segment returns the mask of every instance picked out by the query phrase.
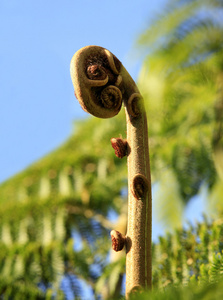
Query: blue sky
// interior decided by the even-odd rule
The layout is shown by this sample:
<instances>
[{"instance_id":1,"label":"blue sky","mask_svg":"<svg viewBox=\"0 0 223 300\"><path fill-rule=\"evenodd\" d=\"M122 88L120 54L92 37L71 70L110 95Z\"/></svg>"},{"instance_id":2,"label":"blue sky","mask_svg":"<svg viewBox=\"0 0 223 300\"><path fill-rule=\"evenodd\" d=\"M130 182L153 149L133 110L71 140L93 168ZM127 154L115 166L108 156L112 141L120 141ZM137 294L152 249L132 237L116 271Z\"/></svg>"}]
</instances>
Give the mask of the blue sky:
<instances>
[{"instance_id":1,"label":"blue sky","mask_svg":"<svg viewBox=\"0 0 223 300\"><path fill-rule=\"evenodd\" d=\"M139 0L135 1L123 0L119 1L83 0L79 1L71 0L60 1L44 0L35 1L29 0L0 0L0 98L1 102L0 115L0 136L1 140L0 155L0 182L19 172L63 143L73 131L73 121L86 116L75 99L69 71L70 60L75 52L82 47L88 45L97 45L105 47L114 53L123 63L136 81L141 60L134 48L137 37L148 25L152 18L167 0Z\"/></svg>"}]
</instances>

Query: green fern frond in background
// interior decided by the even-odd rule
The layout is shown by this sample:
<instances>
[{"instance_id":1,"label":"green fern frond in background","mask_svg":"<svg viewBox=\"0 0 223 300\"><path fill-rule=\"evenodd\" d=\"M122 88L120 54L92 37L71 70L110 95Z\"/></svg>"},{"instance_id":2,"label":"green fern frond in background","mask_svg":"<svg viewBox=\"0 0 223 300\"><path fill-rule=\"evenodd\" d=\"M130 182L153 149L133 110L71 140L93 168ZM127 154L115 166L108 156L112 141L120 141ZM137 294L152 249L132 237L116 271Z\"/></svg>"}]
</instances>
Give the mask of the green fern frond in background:
<instances>
[{"instance_id":1,"label":"green fern frond in background","mask_svg":"<svg viewBox=\"0 0 223 300\"><path fill-rule=\"evenodd\" d=\"M55 151L16 176L1 184L0 190L0 293L6 297L17 297L22 300L24 295L30 293L28 298L40 299L50 298L54 295L64 298L63 285L68 285L74 296L81 297L86 286L94 293L96 281L107 263L108 255L110 248L110 238L109 233L114 223L110 220L109 215L113 210L115 218L125 204L125 198L121 195L121 191L127 184L126 180L125 163L114 156L112 147L108 147L111 136L119 136L120 132L124 132L122 119L123 113L116 121L110 120L100 125L100 120L89 119L82 122L80 128L76 124L75 133L65 144ZM27 285L27 293L23 293Z\"/></svg>"},{"instance_id":2,"label":"green fern frond in background","mask_svg":"<svg viewBox=\"0 0 223 300\"><path fill-rule=\"evenodd\" d=\"M223 298L223 282L222 280L215 283L203 285L198 285L191 283L187 286L174 286L168 287L164 290L163 291L157 290L155 290L151 292L144 292L138 293L134 295L129 299L134 300L145 300L149 299L154 300L171 300L175 299L180 300L219 300Z\"/></svg>"},{"instance_id":3,"label":"green fern frond in background","mask_svg":"<svg viewBox=\"0 0 223 300\"><path fill-rule=\"evenodd\" d=\"M196 299L219 300L223 298L223 219L217 220L219 221L208 223L205 219L203 223L199 223L194 227L190 227L184 230L179 230L174 234L170 234L165 237L160 238L159 243L153 245L153 291L136 293L129 299L151 299L157 300L168 299L191 300Z\"/></svg>"},{"instance_id":4,"label":"green fern frond in background","mask_svg":"<svg viewBox=\"0 0 223 300\"><path fill-rule=\"evenodd\" d=\"M187 229L177 230L175 234L169 234L165 237L160 237L159 243L153 245L153 267L154 271L153 282L153 287L163 288L171 284L177 285L181 284L185 285L192 281L203 282L201 281L213 282L222 272L222 266L223 259L222 255L223 247L223 220L219 219L217 222L208 223L205 219L203 223L198 223L195 227L191 226Z\"/></svg>"}]
</instances>

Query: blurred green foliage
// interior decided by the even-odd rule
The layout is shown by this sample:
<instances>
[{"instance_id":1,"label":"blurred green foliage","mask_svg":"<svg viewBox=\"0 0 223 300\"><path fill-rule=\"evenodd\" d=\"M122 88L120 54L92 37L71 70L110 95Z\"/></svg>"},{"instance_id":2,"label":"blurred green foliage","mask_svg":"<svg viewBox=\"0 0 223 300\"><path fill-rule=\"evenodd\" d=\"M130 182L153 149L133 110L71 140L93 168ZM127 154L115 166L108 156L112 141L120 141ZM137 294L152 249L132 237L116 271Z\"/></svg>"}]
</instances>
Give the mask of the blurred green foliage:
<instances>
[{"instance_id":1,"label":"blurred green foliage","mask_svg":"<svg viewBox=\"0 0 223 300\"><path fill-rule=\"evenodd\" d=\"M172 211L177 211L180 219L173 221L179 224L182 217L183 208L193 196L197 195L204 186L208 188L209 210L217 214L222 208L223 178L223 38L223 24L222 20L223 10L223 2L216 0L199 0L189 1L173 0L167 2L166 8L149 24L148 28L140 37L138 41L138 48L140 53L145 56L144 63L138 81L140 89L146 101L149 124L150 147L153 181L157 181L159 185L159 193L163 197L156 199L157 204L168 208L168 202L172 207ZM166 218L170 223L173 217L167 210ZM170 194L174 195L171 200ZM181 198L181 205L178 204ZM177 197L178 201L173 200Z\"/></svg>"},{"instance_id":2,"label":"blurred green foliage","mask_svg":"<svg viewBox=\"0 0 223 300\"><path fill-rule=\"evenodd\" d=\"M64 278L76 297L83 295L82 280L88 285L96 295L95 285L104 267L107 263L109 251L111 247L109 232L114 224L109 218L110 211L119 214L126 200L121 194L122 189L126 186L126 163L115 156L112 148L109 144L111 136L119 136L124 126L124 111L119 117L108 120L103 120L92 118L75 123L75 134L63 145L24 171L0 185L0 197L1 201L0 210L0 293L7 297L22 299L27 285L27 293L30 293L30 299L43 299L56 293L57 299L64 298L61 283Z\"/></svg>"},{"instance_id":3,"label":"blurred green foliage","mask_svg":"<svg viewBox=\"0 0 223 300\"><path fill-rule=\"evenodd\" d=\"M143 292L139 294L138 293L131 297L129 298L132 300L144 300L148 299L155 300L170 300L174 299L181 300L219 300L223 298L223 282L221 278L221 281L218 281L214 283L203 285L189 284L186 288L185 286L171 287L166 288L165 291L158 291L156 290L152 292Z\"/></svg>"}]
</instances>

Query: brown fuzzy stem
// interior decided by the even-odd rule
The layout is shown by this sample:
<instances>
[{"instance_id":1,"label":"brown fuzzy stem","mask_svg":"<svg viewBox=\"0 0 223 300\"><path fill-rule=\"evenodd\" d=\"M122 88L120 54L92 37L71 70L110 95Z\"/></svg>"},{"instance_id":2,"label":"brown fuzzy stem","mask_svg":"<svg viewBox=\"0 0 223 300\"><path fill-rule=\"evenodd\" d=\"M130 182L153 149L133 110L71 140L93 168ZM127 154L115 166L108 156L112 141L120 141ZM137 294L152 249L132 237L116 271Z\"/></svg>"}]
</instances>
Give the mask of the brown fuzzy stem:
<instances>
[{"instance_id":1,"label":"brown fuzzy stem","mask_svg":"<svg viewBox=\"0 0 223 300\"><path fill-rule=\"evenodd\" d=\"M151 287L151 227L152 216L151 185L150 173L149 156L148 141L147 122L146 115L141 105L141 112L139 116L133 118L128 112L128 106L126 111L127 121L127 139L129 147L128 156L128 189L129 193L128 200L128 228L126 237L127 241L126 277L126 293L127 295L137 287L147 288Z\"/></svg>"},{"instance_id":2,"label":"brown fuzzy stem","mask_svg":"<svg viewBox=\"0 0 223 300\"><path fill-rule=\"evenodd\" d=\"M83 109L96 117L107 118L115 116L120 110L123 102L126 110L127 130L127 140L111 138L111 142L117 156L121 158L127 154L128 164L128 226L125 238L118 232L112 231L112 245L115 250L121 250L124 243L126 247L126 296L137 289L151 287L151 224L152 220L150 167L149 160L147 121L143 100L134 81L118 59L109 51L101 47L93 46L88 46L79 50L73 57L71 63L71 76L75 90L75 94Z\"/></svg>"}]
</instances>

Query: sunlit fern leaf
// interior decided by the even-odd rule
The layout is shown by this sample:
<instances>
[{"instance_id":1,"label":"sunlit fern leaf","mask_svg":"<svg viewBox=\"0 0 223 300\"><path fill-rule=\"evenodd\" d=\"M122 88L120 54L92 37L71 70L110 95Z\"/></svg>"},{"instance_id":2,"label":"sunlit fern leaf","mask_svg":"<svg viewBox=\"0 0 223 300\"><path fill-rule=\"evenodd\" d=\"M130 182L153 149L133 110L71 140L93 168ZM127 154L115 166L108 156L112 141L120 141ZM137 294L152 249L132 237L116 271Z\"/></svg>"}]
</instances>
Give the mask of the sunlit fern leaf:
<instances>
[{"instance_id":1,"label":"sunlit fern leaf","mask_svg":"<svg viewBox=\"0 0 223 300\"><path fill-rule=\"evenodd\" d=\"M4 244L9 245L13 244L12 243L12 239L11 235L10 224L5 222L5 223L2 224L1 231L1 240Z\"/></svg>"},{"instance_id":2,"label":"sunlit fern leaf","mask_svg":"<svg viewBox=\"0 0 223 300\"><path fill-rule=\"evenodd\" d=\"M27 299L40 300L44 300L45 296L43 292L35 285L28 283L25 284L23 281L15 281L12 279L1 276L0 277L0 294L2 295L3 299Z\"/></svg>"},{"instance_id":3,"label":"sunlit fern leaf","mask_svg":"<svg viewBox=\"0 0 223 300\"><path fill-rule=\"evenodd\" d=\"M42 199L49 197L50 193L50 182L48 176L44 175L45 176L41 176L39 186L39 197Z\"/></svg>"},{"instance_id":4,"label":"sunlit fern leaf","mask_svg":"<svg viewBox=\"0 0 223 300\"><path fill-rule=\"evenodd\" d=\"M63 196L69 196L71 195L72 187L70 182L68 173L66 169L64 171L64 169L60 171L59 176L59 183L58 181L59 187L58 186L59 191L59 194Z\"/></svg>"},{"instance_id":5,"label":"sunlit fern leaf","mask_svg":"<svg viewBox=\"0 0 223 300\"><path fill-rule=\"evenodd\" d=\"M201 300L208 299L212 300L221 299L223 298L223 283L221 280L221 282L210 284L197 285L193 283L191 283L187 286L184 287L180 286L170 286L165 289L165 291L156 290L150 291L145 292L135 293L131 295L130 300L144 300L148 299L155 300L170 300L174 299L185 300Z\"/></svg>"},{"instance_id":6,"label":"sunlit fern leaf","mask_svg":"<svg viewBox=\"0 0 223 300\"><path fill-rule=\"evenodd\" d=\"M223 276L223 258L222 253L216 253L214 256L212 265L211 266L209 270L210 282L218 282L216 281L222 280Z\"/></svg>"}]
</instances>

